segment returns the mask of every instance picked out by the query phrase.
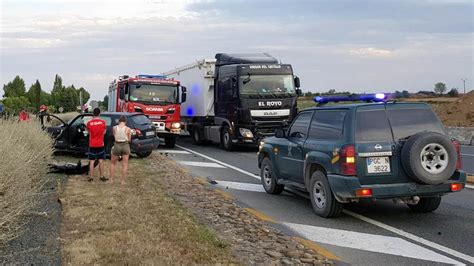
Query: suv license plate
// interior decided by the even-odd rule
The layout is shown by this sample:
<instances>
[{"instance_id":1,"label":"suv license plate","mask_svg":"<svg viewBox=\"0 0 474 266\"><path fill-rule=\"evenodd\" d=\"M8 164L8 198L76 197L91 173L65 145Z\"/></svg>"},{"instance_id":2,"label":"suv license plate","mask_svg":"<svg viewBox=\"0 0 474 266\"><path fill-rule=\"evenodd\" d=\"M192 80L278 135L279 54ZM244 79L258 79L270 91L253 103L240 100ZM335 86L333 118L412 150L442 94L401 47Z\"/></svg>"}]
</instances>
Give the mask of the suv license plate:
<instances>
[{"instance_id":1,"label":"suv license plate","mask_svg":"<svg viewBox=\"0 0 474 266\"><path fill-rule=\"evenodd\" d=\"M146 136L154 136L155 134L156 133L152 131L148 131L147 133L146 131Z\"/></svg>"},{"instance_id":2,"label":"suv license plate","mask_svg":"<svg viewBox=\"0 0 474 266\"><path fill-rule=\"evenodd\" d=\"M366 160L368 173L387 173L391 171L390 166L390 162L389 157L367 157Z\"/></svg>"}]
</instances>

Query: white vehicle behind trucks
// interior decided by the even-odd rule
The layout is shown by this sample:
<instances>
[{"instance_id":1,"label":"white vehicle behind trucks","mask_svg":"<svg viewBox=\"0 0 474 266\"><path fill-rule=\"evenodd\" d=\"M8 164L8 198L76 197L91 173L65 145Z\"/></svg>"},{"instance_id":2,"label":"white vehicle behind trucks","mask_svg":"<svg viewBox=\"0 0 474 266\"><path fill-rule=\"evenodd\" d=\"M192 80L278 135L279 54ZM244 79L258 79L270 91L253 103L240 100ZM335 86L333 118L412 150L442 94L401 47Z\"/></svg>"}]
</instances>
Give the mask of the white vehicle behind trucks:
<instances>
[{"instance_id":1,"label":"white vehicle behind trucks","mask_svg":"<svg viewBox=\"0 0 474 266\"><path fill-rule=\"evenodd\" d=\"M183 86L187 86L189 96L186 102L181 104L181 121L185 130L190 133L195 143L200 144L207 142L220 143L224 149L231 150L237 145L250 145L257 146L264 137L273 135L275 129L290 123L297 113L297 98L301 93L299 86L299 78L294 76L291 65L279 63L276 59L267 54L229 54L217 53L214 59L203 59L182 67L163 73L166 77L178 79Z\"/></svg>"}]
</instances>

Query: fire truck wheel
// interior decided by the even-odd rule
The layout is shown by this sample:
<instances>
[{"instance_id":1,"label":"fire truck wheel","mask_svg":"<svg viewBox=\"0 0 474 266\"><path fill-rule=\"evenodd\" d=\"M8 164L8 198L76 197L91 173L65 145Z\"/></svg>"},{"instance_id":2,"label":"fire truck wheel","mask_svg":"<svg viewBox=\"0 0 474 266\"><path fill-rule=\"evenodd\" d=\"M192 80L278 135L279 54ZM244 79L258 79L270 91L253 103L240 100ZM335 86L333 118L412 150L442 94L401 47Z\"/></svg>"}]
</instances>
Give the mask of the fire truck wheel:
<instances>
[{"instance_id":1,"label":"fire truck wheel","mask_svg":"<svg viewBox=\"0 0 474 266\"><path fill-rule=\"evenodd\" d=\"M176 138L174 137L170 137L172 138L165 138L165 146L168 148L174 148L176 144Z\"/></svg>"}]
</instances>

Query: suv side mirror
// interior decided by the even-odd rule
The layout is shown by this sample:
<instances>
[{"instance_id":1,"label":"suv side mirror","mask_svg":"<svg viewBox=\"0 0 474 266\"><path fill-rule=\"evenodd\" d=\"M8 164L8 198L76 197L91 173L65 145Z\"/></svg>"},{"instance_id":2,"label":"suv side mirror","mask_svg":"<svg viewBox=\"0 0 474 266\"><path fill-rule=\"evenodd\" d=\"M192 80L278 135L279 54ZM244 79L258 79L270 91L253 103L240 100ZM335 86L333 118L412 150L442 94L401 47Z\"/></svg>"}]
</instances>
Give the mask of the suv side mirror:
<instances>
[{"instance_id":1,"label":"suv side mirror","mask_svg":"<svg viewBox=\"0 0 474 266\"><path fill-rule=\"evenodd\" d=\"M186 87L182 86L181 89L181 103L182 103L186 102L187 96L187 91Z\"/></svg>"},{"instance_id":2,"label":"suv side mirror","mask_svg":"<svg viewBox=\"0 0 474 266\"><path fill-rule=\"evenodd\" d=\"M301 87L300 86L300 81L299 77L295 76L294 81L296 89L297 88Z\"/></svg>"},{"instance_id":3,"label":"suv side mirror","mask_svg":"<svg viewBox=\"0 0 474 266\"><path fill-rule=\"evenodd\" d=\"M282 129L284 128L277 128L275 131L275 137L278 138L286 138L286 135L284 130Z\"/></svg>"}]
</instances>

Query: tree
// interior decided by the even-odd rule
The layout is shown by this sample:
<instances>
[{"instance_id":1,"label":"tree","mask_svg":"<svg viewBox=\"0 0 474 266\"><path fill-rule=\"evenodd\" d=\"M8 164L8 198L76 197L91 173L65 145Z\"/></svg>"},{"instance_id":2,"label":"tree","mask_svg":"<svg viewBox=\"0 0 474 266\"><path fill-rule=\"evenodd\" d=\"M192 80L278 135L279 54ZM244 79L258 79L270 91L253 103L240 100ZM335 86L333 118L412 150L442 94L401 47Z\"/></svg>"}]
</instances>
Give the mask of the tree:
<instances>
[{"instance_id":1,"label":"tree","mask_svg":"<svg viewBox=\"0 0 474 266\"><path fill-rule=\"evenodd\" d=\"M108 103L109 99L108 95L105 95L103 100L102 105L106 111L108 108Z\"/></svg>"},{"instance_id":2,"label":"tree","mask_svg":"<svg viewBox=\"0 0 474 266\"><path fill-rule=\"evenodd\" d=\"M401 94L403 98L409 98L410 97L410 93L406 90L403 90Z\"/></svg>"},{"instance_id":3,"label":"tree","mask_svg":"<svg viewBox=\"0 0 474 266\"><path fill-rule=\"evenodd\" d=\"M440 95L443 95L447 89L446 86L447 85L441 82L437 82L439 83L436 83L434 88L434 92Z\"/></svg>"},{"instance_id":4,"label":"tree","mask_svg":"<svg viewBox=\"0 0 474 266\"><path fill-rule=\"evenodd\" d=\"M30 104L28 100L25 96L11 96L6 98L2 101L5 107L5 111L6 113L11 115L18 114L19 111L24 108L27 108Z\"/></svg>"},{"instance_id":5,"label":"tree","mask_svg":"<svg viewBox=\"0 0 474 266\"><path fill-rule=\"evenodd\" d=\"M65 89L62 83L62 78L57 74L56 74L52 90L51 91L51 96L52 104L56 106L56 107L60 107L61 102L62 100L62 96L64 93L64 89Z\"/></svg>"},{"instance_id":6,"label":"tree","mask_svg":"<svg viewBox=\"0 0 474 266\"><path fill-rule=\"evenodd\" d=\"M41 95L42 93L41 86L38 80L35 80L37 81L33 84L31 86L26 94L27 97L29 101L33 106L36 109L34 110L39 110L39 108L41 104Z\"/></svg>"},{"instance_id":7,"label":"tree","mask_svg":"<svg viewBox=\"0 0 474 266\"><path fill-rule=\"evenodd\" d=\"M78 90L77 94L80 95L79 93L82 92L82 95L83 103L87 103L90 98L90 96L89 92L82 87L81 86Z\"/></svg>"},{"instance_id":8,"label":"tree","mask_svg":"<svg viewBox=\"0 0 474 266\"><path fill-rule=\"evenodd\" d=\"M7 84L3 86L4 93L3 97L14 97L25 96L26 89L24 80L17 75L12 82L10 82Z\"/></svg>"},{"instance_id":9,"label":"tree","mask_svg":"<svg viewBox=\"0 0 474 266\"><path fill-rule=\"evenodd\" d=\"M459 95L458 90L457 88L453 88L447 93L449 97L458 97Z\"/></svg>"}]
</instances>

